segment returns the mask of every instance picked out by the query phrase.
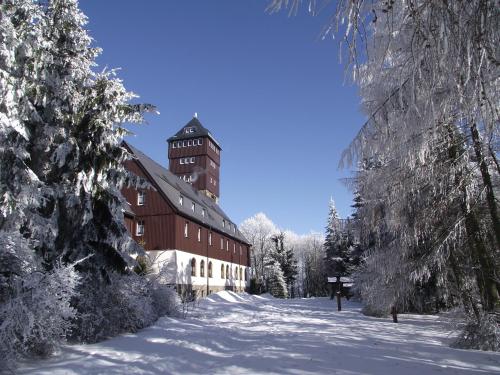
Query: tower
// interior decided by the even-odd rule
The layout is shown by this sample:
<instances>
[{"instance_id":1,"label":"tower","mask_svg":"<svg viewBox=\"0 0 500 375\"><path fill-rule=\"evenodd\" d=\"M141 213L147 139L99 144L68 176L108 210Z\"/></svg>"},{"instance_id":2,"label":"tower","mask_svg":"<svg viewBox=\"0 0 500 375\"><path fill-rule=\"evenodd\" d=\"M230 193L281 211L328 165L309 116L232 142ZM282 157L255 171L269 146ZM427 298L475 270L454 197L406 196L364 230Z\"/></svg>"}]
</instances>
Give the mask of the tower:
<instances>
[{"instance_id":1,"label":"tower","mask_svg":"<svg viewBox=\"0 0 500 375\"><path fill-rule=\"evenodd\" d=\"M193 118L173 136L167 140L168 146L169 170L180 178L187 182L192 184L194 188L205 194L211 198L217 203L219 198L220 158L221 148L219 144L211 134L200 122L195 114Z\"/></svg>"}]
</instances>

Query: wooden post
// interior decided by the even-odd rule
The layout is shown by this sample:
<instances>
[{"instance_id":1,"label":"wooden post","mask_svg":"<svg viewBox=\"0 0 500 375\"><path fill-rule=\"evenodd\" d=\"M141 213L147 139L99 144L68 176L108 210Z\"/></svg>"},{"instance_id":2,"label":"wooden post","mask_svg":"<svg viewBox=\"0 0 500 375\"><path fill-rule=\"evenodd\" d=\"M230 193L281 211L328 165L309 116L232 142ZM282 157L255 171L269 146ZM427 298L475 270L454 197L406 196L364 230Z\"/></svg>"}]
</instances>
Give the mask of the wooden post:
<instances>
[{"instance_id":1,"label":"wooden post","mask_svg":"<svg viewBox=\"0 0 500 375\"><path fill-rule=\"evenodd\" d=\"M336 291L337 299L337 303L338 311L341 311L341 289L340 276L338 276L336 277L337 281L337 293Z\"/></svg>"},{"instance_id":2,"label":"wooden post","mask_svg":"<svg viewBox=\"0 0 500 375\"><path fill-rule=\"evenodd\" d=\"M393 320L394 323L398 323L397 310L395 306L393 305L391 308L391 313Z\"/></svg>"}]
</instances>

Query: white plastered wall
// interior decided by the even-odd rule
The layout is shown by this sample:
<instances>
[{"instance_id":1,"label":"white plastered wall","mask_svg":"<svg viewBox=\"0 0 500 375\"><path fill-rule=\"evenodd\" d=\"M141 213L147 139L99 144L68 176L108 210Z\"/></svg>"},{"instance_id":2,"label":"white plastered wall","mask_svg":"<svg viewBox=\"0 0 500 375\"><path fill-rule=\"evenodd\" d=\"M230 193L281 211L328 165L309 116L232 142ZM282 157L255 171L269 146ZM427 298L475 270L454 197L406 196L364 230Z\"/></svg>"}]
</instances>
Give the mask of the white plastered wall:
<instances>
[{"instance_id":1,"label":"white plastered wall","mask_svg":"<svg viewBox=\"0 0 500 375\"><path fill-rule=\"evenodd\" d=\"M209 287L220 288L232 287L244 289L249 286L249 278L247 273L247 281L245 281L245 275L248 267L234 263L223 261L178 250L156 250L147 252L153 264L153 268L154 272L158 272L162 267L166 267L164 282L171 284L186 284L196 286L206 286L208 281ZM196 276L191 276L191 261L194 257L196 261ZM226 266L229 266L229 278L225 279L221 278L221 266L224 265L224 277L226 276ZM242 280L239 280L239 270L238 273L238 279L235 278L235 268L242 269ZM202 261L204 261L205 272L204 277L200 277L200 266ZM208 279L208 263L212 261L212 277Z\"/></svg>"}]
</instances>

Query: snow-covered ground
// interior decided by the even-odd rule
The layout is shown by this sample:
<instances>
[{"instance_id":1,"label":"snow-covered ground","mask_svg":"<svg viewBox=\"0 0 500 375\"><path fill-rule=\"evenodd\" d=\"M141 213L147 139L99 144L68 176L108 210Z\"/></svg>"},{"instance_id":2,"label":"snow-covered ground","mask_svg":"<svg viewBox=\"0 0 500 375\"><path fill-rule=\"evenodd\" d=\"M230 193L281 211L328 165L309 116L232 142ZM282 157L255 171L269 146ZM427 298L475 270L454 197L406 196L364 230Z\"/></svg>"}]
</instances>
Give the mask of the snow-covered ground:
<instances>
[{"instance_id":1,"label":"snow-covered ground","mask_svg":"<svg viewBox=\"0 0 500 375\"><path fill-rule=\"evenodd\" d=\"M203 300L187 318L162 318L153 326L137 333L124 335L98 344L65 346L59 356L25 365L15 373L45 375L76 374L324 374L352 375L356 374L407 375L448 374L500 374L500 353L493 353L452 349L447 346L452 338L446 318L437 316L400 315L400 324L394 324L388 319L369 318L360 314L360 306L355 303L347 303L343 312L337 312L335 302L325 298L280 300L267 296L238 295L230 292L220 292Z\"/></svg>"}]
</instances>

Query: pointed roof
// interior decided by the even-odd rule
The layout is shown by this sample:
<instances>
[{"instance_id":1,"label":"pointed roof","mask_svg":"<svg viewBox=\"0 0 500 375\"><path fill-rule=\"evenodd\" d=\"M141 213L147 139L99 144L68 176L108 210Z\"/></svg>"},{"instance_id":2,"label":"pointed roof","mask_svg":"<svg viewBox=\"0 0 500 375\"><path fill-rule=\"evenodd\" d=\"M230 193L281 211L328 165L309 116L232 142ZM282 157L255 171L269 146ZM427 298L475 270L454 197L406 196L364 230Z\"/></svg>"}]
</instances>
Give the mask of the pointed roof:
<instances>
[{"instance_id":1,"label":"pointed roof","mask_svg":"<svg viewBox=\"0 0 500 375\"><path fill-rule=\"evenodd\" d=\"M167 139L167 142L203 137L209 137L213 143L214 143L221 149L220 145L216 139L211 135L210 131L203 126L196 116L194 117L185 125L173 136ZM193 128L192 132L186 132L185 129L188 128Z\"/></svg>"},{"instance_id":2,"label":"pointed roof","mask_svg":"<svg viewBox=\"0 0 500 375\"><path fill-rule=\"evenodd\" d=\"M207 196L196 189L190 184L184 181L162 166L128 143L124 141L123 145L129 150L133 157L151 179L150 183L168 200L175 210L184 216L210 227L214 230L245 243L250 244L234 223L214 201ZM182 195L184 201L183 205L178 204L180 195ZM191 203L195 203L195 210L193 213ZM203 207L207 212L203 215ZM224 220L226 225L222 226Z\"/></svg>"}]
</instances>

